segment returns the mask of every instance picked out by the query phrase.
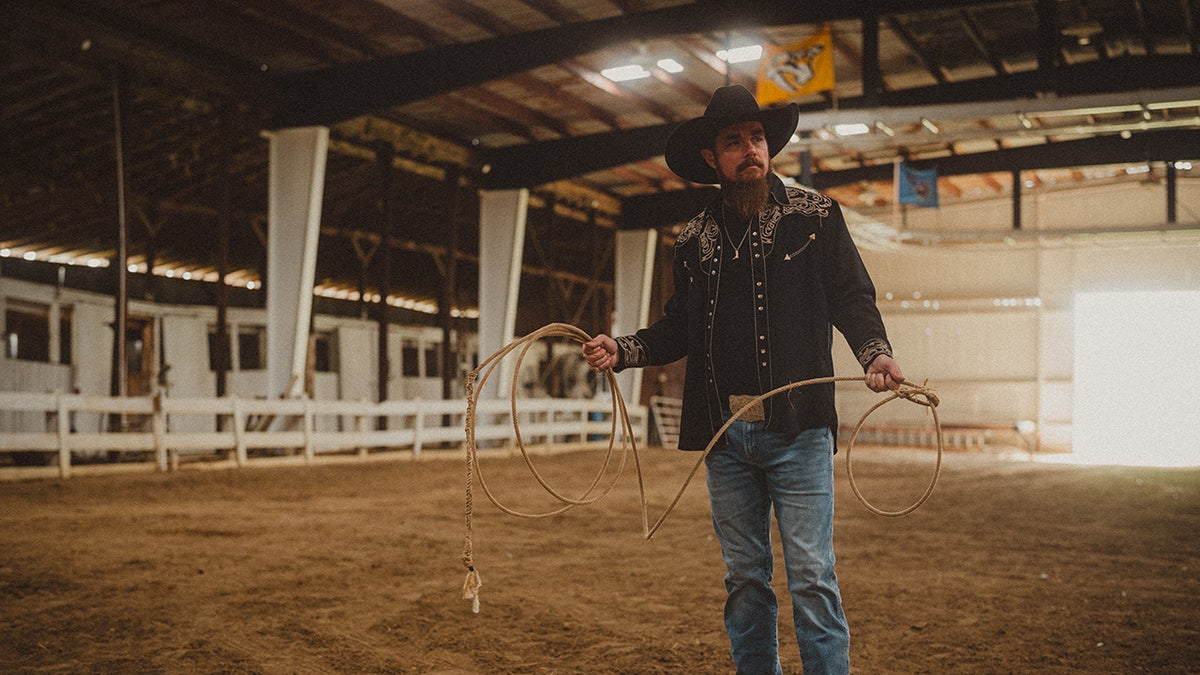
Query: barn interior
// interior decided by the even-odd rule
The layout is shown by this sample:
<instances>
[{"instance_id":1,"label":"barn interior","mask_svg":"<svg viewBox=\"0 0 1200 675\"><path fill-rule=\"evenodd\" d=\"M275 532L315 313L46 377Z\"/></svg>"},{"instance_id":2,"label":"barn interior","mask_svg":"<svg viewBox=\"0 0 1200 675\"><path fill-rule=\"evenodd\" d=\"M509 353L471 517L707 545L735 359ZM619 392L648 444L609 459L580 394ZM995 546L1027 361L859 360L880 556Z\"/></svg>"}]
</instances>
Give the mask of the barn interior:
<instances>
[{"instance_id":1,"label":"barn interior","mask_svg":"<svg viewBox=\"0 0 1200 675\"><path fill-rule=\"evenodd\" d=\"M773 54L828 39L832 87L797 95L800 125L774 163L782 179L836 198L877 289L877 302L905 375L936 393L940 436L928 409L899 400L874 412L849 444L855 420L880 400L857 382L838 383L839 453L835 458L837 575L851 629L854 673L1192 673L1200 657L1200 452L1195 441L1200 380L1189 371L1200 314L1200 0L0 0L0 671L18 673L730 673L721 554L695 454L674 451L670 418L683 386L680 366L623 372L615 381L589 374L571 340L554 340L503 361L470 417L471 371L508 342L556 323L620 335L655 320L671 291L671 254L682 227L714 193L677 177L663 162L663 142L677 124L702 114L713 90L731 82L756 92ZM482 475L514 509L560 508L537 483L600 501L535 520L511 517L484 499ZM482 588L479 614L462 598L464 509ZM779 615L782 673L803 671L787 611ZM866 500L887 510L920 505L902 518L879 518L856 500L850 458ZM907 169L934 177L918 200L899 198ZM862 368L835 334L835 373L858 376ZM671 516L651 539L638 507ZM623 392L630 427L620 431L614 393ZM535 482L517 450L536 458Z\"/></svg>"},{"instance_id":2,"label":"barn interior","mask_svg":"<svg viewBox=\"0 0 1200 675\"><path fill-rule=\"evenodd\" d=\"M841 204L878 291L880 308L906 373L939 387L943 418L978 440L1003 432L1035 452L1143 454L1128 445L1103 449L1115 436L1151 438L1164 463L1196 462L1195 450L1179 443L1181 425L1195 424L1195 384L1178 372L1200 313L1200 5L1194 0L1024 0L861 3L686 0L220 0L198 4L173 0L11 0L3 4L0 79L0 302L4 303L6 392L146 396L167 385L174 397L278 397L295 382L295 341L317 335L306 364L309 398L379 402L424 397L461 400L464 373L505 342L553 321L575 325L592 335L652 322L670 291L669 262L675 236L712 193L673 175L662 159L663 142L674 125L701 114L714 88L734 82L755 91L765 55L829 30L834 87L798 97L800 126L774 167L787 180L829 194ZM267 292L294 274L269 252L279 202L294 177L274 152L293 132L314 136L323 170L304 194L320 201L302 233L315 241L312 264L293 281L311 291L310 326L281 325ZM631 402L679 396L681 372L667 367L621 381ZM900 166L936 171L937 206L899 203ZM594 394L595 381L548 385L545 372L530 375L550 397ZM849 387L838 391L845 419L870 405L868 391ZM881 413L876 425L901 429L926 423L909 413ZM505 254L489 241L516 246L504 272L483 271ZM852 375L854 359L843 349L837 369ZM284 379L264 374L274 353ZM509 294L494 303L484 297L497 287ZM12 425L31 413L10 407ZM1138 393L1114 396L1113 381ZM408 388L405 377L432 381Z\"/></svg>"}]
</instances>

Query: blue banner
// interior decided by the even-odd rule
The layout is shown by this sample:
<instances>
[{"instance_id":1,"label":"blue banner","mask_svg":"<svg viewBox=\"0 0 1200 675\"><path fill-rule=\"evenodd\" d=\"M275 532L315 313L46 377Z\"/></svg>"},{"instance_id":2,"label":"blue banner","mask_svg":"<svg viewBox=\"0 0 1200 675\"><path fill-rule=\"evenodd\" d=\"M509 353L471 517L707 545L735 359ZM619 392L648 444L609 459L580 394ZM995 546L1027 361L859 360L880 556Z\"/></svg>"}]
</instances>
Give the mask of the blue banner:
<instances>
[{"instance_id":1,"label":"blue banner","mask_svg":"<svg viewBox=\"0 0 1200 675\"><path fill-rule=\"evenodd\" d=\"M915 169L902 162L899 166L898 185L898 196L900 204L911 204L926 207L938 207L937 174L936 168L924 170Z\"/></svg>"}]
</instances>

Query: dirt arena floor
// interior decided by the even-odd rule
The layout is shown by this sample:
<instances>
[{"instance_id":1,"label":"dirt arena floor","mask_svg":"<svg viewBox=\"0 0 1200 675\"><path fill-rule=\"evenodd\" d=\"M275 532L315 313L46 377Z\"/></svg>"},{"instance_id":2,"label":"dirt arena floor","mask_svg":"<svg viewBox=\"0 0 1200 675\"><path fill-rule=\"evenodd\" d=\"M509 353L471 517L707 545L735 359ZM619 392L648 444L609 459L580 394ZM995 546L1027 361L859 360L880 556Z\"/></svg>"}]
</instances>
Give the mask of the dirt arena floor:
<instances>
[{"instance_id":1,"label":"dirt arena floor","mask_svg":"<svg viewBox=\"0 0 1200 675\"><path fill-rule=\"evenodd\" d=\"M626 469L613 494L599 504L538 521L506 516L480 496L476 508L475 553L484 584L479 615L461 597L465 465L455 452L453 459L115 475L0 482L0 672L14 673L731 673L721 621L723 571L709 521L702 472L654 540L643 540L634 473ZM852 632L852 663L856 673L1200 673L1200 469L1081 468L1013 460L979 452L948 454L939 486L925 506L905 518L883 518L865 511L847 487L844 454L837 459L839 575ZM922 493L933 465L933 452L854 449L854 471L866 495L883 508L900 509ZM550 505L518 458L494 456L483 459L488 483L516 507L534 509ZM660 513L679 487L695 455L651 448L642 452L652 511ZM601 454L589 451L538 457L538 467L552 482L577 493L595 471ZM785 673L802 672L786 611L781 619Z\"/></svg>"}]
</instances>

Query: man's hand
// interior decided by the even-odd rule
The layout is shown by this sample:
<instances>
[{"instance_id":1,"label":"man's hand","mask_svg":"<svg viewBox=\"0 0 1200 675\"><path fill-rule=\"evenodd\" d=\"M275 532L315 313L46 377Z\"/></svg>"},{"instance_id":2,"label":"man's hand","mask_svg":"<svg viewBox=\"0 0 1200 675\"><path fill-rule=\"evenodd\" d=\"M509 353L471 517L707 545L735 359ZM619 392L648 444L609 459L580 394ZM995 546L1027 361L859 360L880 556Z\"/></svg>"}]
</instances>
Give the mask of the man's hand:
<instances>
[{"instance_id":1,"label":"man's hand","mask_svg":"<svg viewBox=\"0 0 1200 675\"><path fill-rule=\"evenodd\" d=\"M897 362L892 357L881 354L875 358L866 371L865 378L866 385L874 392L883 392L889 390L896 390L905 379Z\"/></svg>"},{"instance_id":2,"label":"man's hand","mask_svg":"<svg viewBox=\"0 0 1200 675\"><path fill-rule=\"evenodd\" d=\"M615 340L607 335L601 334L582 345L582 353L588 364L594 372L598 372L615 367L618 363L617 346Z\"/></svg>"}]
</instances>

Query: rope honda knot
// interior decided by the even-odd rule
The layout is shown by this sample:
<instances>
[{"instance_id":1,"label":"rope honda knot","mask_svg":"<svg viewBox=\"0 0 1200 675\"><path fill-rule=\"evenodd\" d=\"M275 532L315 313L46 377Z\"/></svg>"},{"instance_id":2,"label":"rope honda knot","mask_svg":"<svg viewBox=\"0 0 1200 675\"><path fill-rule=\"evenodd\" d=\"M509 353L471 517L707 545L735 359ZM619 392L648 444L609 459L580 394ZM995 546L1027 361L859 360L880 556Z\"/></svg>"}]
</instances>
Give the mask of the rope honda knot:
<instances>
[{"instance_id":1,"label":"rope honda knot","mask_svg":"<svg viewBox=\"0 0 1200 675\"><path fill-rule=\"evenodd\" d=\"M936 407L940 404L940 400L931 388L926 387L927 382L919 386L915 385L902 384L899 389L895 392L896 396L917 404L932 408Z\"/></svg>"}]
</instances>

